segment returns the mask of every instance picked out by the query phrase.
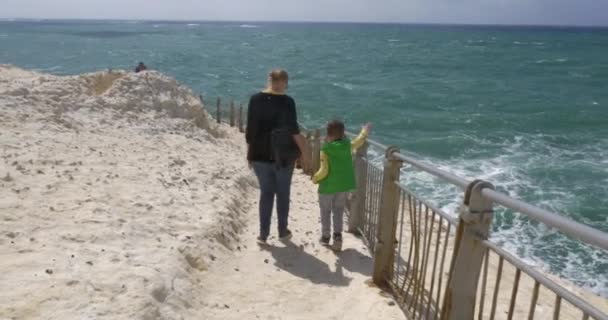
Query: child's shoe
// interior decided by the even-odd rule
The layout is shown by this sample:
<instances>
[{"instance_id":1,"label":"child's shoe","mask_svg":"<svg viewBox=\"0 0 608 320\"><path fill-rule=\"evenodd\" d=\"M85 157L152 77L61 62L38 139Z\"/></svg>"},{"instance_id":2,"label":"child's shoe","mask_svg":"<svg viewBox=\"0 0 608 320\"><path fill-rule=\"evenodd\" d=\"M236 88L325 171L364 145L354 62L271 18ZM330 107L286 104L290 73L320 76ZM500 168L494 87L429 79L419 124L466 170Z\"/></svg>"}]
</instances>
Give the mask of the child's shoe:
<instances>
[{"instance_id":1,"label":"child's shoe","mask_svg":"<svg viewBox=\"0 0 608 320\"><path fill-rule=\"evenodd\" d=\"M320 241L321 245L324 246L329 246L329 243L331 238L330 236L324 237L326 236L322 236L319 241Z\"/></svg>"},{"instance_id":2,"label":"child's shoe","mask_svg":"<svg viewBox=\"0 0 608 320\"><path fill-rule=\"evenodd\" d=\"M340 233L335 233L334 235L334 239L332 248L334 251L338 251L338 252L342 250L342 234Z\"/></svg>"}]
</instances>

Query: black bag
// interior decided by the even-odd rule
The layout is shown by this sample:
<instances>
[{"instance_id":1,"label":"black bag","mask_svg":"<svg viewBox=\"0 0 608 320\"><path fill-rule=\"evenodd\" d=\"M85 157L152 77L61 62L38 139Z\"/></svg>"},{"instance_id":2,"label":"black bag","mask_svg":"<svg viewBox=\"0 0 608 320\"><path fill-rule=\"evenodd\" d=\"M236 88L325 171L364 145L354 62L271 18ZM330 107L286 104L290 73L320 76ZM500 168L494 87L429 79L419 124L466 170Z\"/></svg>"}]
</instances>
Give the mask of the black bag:
<instances>
[{"instance_id":1,"label":"black bag","mask_svg":"<svg viewBox=\"0 0 608 320\"><path fill-rule=\"evenodd\" d=\"M300 151L298 147L293 138L293 135L289 129L285 128L276 128L271 133L271 147L274 163L279 167L287 167L293 165L300 156Z\"/></svg>"}]
</instances>

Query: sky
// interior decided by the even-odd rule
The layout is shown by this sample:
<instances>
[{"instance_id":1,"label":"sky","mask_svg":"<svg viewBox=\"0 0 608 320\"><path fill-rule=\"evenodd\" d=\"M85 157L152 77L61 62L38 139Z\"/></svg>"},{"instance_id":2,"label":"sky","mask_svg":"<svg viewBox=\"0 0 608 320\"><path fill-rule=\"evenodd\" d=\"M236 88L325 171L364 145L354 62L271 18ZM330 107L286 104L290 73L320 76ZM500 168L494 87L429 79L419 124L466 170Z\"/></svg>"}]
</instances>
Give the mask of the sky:
<instances>
[{"instance_id":1,"label":"sky","mask_svg":"<svg viewBox=\"0 0 608 320\"><path fill-rule=\"evenodd\" d=\"M138 20L208 20L265 21L307 21L432 23L493 24L560 25L595 25L608 26L608 0L0 0L0 18L67 19L115 19Z\"/></svg>"}]
</instances>

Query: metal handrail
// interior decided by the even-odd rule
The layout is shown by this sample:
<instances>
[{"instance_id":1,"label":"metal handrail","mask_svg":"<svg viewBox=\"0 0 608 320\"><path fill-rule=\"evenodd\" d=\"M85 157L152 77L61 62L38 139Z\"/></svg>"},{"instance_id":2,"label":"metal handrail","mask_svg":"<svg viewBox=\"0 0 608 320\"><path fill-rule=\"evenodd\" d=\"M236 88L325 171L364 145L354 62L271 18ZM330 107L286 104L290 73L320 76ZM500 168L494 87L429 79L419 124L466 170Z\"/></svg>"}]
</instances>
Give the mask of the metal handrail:
<instances>
[{"instance_id":1,"label":"metal handrail","mask_svg":"<svg viewBox=\"0 0 608 320\"><path fill-rule=\"evenodd\" d=\"M533 219L552 227L569 236L579 239L608 251L608 233L606 233L558 214L535 206L509 196L500 192L486 188L482 190L482 196L499 204L524 214ZM436 168L430 165L399 153L393 153L395 157L425 172L437 177L442 178L464 189L468 186L470 182L462 178L450 173Z\"/></svg>"},{"instance_id":2,"label":"metal handrail","mask_svg":"<svg viewBox=\"0 0 608 320\"><path fill-rule=\"evenodd\" d=\"M565 288L549 278L534 268L524 263L519 259L489 240L482 240L483 245L492 250L512 264L527 274L539 283L543 285L569 302L578 307L586 314L596 319L606 319L604 313L580 298Z\"/></svg>"},{"instance_id":3,"label":"metal handrail","mask_svg":"<svg viewBox=\"0 0 608 320\"><path fill-rule=\"evenodd\" d=\"M387 146L376 141L371 139L367 139L367 142L371 145L373 146L381 149L384 150L388 149L388 146Z\"/></svg>"},{"instance_id":4,"label":"metal handrail","mask_svg":"<svg viewBox=\"0 0 608 320\"><path fill-rule=\"evenodd\" d=\"M433 167L433 166L407 156L400 153L394 153L393 156L398 159L403 161L419 169L436 177L441 178L465 190L470 183L467 179L465 179L443 170Z\"/></svg>"},{"instance_id":5,"label":"metal handrail","mask_svg":"<svg viewBox=\"0 0 608 320\"><path fill-rule=\"evenodd\" d=\"M608 233L603 232L581 223L577 222L553 212L534 206L520 200L515 199L496 191L488 189L482 189L482 196L499 204L525 214L533 219L555 228L565 234L601 248L608 251Z\"/></svg>"},{"instance_id":6,"label":"metal handrail","mask_svg":"<svg viewBox=\"0 0 608 320\"><path fill-rule=\"evenodd\" d=\"M483 189L482 196L499 204L522 213L535 220L554 228L571 237L576 238L605 250L608 250L608 233L598 230L586 225L565 217L557 213L540 208L491 189ZM418 169L434 176L445 180L465 190L469 186L470 181L451 173L437 168L431 165L403 154L396 152L393 156ZM389 147L371 139L368 139L368 144L385 150ZM350 136L356 136L351 132L346 132Z\"/></svg>"},{"instance_id":7,"label":"metal handrail","mask_svg":"<svg viewBox=\"0 0 608 320\"><path fill-rule=\"evenodd\" d=\"M458 224L458 220L456 218L452 217L442 210L437 207L426 201L421 199L418 194L414 192L403 184L404 183L399 182L395 182L396 185L404 191L418 199L419 203L420 202L430 209L434 211L439 215L448 221L448 223L453 224L451 225L456 225Z\"/></svg>"}]
</instances>

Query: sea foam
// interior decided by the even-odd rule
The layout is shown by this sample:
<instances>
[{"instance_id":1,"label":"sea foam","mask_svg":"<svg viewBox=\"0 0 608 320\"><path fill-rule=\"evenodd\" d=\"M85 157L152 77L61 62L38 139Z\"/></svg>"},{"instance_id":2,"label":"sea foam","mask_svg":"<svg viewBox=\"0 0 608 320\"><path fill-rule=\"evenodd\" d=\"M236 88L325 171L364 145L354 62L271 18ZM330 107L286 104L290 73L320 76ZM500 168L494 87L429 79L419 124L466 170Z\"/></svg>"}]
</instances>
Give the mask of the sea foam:
<instances>
[{"instance_id":1,"label":"sea foam","mask_svg":"<svg viewBox=\"0 0 608 320\"><path fill-rule=\"evenodd\" d=\"M473 158L469 156L447 160L440 160L419 155L413 155L438 168L469 180L480 179L492 182L499 191L506 193L515 198L526 200L535 205L573 218L578 216L571 209L578 201L575 190L554 187L546 190L528 173L540 165L549 168L564 165L551 159L575 158L582 152L588 156L601 151L594 149L572 151L545 145L543 137L526 135L507 140L502 143L503 151L494 156ZM529 264L536 265L551 273L556 274L578 285L586 287L603 296L608 298L608 274L602 272L602 265L608 264L608 254L591 246L585 245L537 222L533 221L525 215L497 205L492 229L491 240ZM455 218L463 197L462 190L444 181L407 165L401 179L406 186L449 215ZM559 252L561 250L572 251L568 256L556 257L550 252ZM474 145L483 145L491 142L469 137L475 141ZM381 163L381 153L377 152L377 164ZM579 165L592 165L585 161Z\"/></svg>"}]
</instances>

